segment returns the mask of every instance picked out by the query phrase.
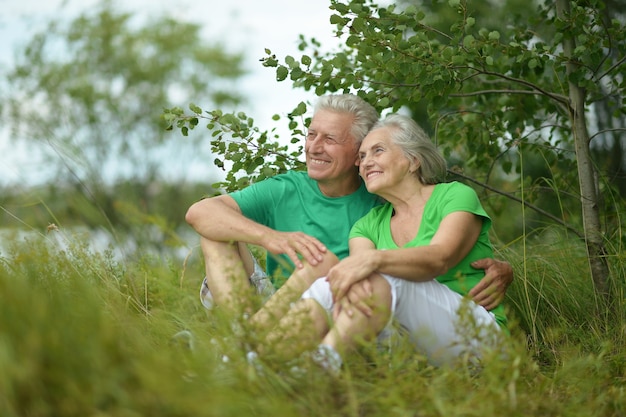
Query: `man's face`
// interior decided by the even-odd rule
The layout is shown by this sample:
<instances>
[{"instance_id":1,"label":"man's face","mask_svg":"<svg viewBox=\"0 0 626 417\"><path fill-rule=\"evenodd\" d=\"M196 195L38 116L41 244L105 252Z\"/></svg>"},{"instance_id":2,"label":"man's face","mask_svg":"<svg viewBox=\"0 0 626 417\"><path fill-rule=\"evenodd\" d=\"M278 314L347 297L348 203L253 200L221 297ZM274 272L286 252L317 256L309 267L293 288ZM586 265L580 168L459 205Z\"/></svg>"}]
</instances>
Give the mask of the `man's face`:
<instances>
[{"instance_id":1,"label":"man's face","mask_svg":"<svg viewBox=\"0 0 626 417\"><path fill-rule=\"evenodd\" d=\"M355 165L357 160L358 147L351 133L351 128L355 117L350 113L339 113L320 109L313 117L307 133L305 146L306 162L308 174L312 179L323 182L341 181L356 175Z\"/></svg>"}]
</instances>

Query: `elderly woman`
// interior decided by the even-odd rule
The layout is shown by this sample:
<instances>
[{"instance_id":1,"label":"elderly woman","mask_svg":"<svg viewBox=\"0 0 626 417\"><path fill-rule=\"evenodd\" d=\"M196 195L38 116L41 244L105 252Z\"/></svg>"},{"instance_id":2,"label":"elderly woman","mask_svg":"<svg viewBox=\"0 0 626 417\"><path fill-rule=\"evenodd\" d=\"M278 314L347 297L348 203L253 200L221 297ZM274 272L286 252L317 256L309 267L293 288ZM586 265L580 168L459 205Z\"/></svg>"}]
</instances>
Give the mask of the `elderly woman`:
<instances>
[{"instance_id":1,"label":"elderly woman","mask_svg":"<svg viewBox=\"0 0 626 417\"><path fill-rule=\"evenodd\" d=\"M341 355L354 347L357 341L381 337L394 320L404 328L417 349L425 354L434 365L450 363L465 351L479 356L480 347L507 326L502 304L489 312L465 297L484 275L484 271L470 267L472 261L493 256L488 234L491 222L472 188L457 182L443 183L446 170L445 161L423 130L409 117L393 114L378 122L362 142L359 151L359 171L369 191L385 199L387 203L373 209L353 226L349 241L350 255L331 268L326 277L317 280L270 335L259 352L263 356L269 346L276 348L274 352L286 352L278 346L288 343L293 350L296 340L319 344L314 358L334 372L341 366ZM314 331L301 331L302 316L299 311L312 320Z\"/></svg>"}]
</instances>

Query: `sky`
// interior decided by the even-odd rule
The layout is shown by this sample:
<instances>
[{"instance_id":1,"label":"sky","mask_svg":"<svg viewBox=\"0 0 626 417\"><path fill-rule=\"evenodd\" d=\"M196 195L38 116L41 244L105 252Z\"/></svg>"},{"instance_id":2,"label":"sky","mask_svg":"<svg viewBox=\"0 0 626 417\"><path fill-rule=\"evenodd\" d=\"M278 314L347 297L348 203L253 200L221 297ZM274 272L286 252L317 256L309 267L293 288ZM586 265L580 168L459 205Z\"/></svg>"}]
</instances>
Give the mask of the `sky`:
<instances>
[{"instance_id":1,"label":"sky","mask_svg":"<svg viewBox=\"0 0 626 417\"><path fill-rule=\"evenodd\" d=\"M184 0L180 1L164 0L120 0L112 2L116 8L148 15L166 13L179 19L201 24L206 39L211 42L217 41L237 52L242 52L246 57L245 67L251 72L240 82L241 90L249 101L238 110L246 112L263 129L272 127L271 116L277 113L283 115L294 108L300 101L315 101L313 93L300 90L292 90L289 81L276 82L274 69L263 67L259 60L265 56L264 48L268 48L280 58L289 55L300 56L297 44L299 33L308 38L314 37L321 42L325 50L332 50L339 42L333 35L334 26L329 23L331 13L329 0L288 1L280 0ZM0 68L10 67L15 51L29 40L31 35L42 28L49 19L81 11L96 4L99 0L0 0ZM29 155L29 150L23 145L17 145L8 139L8 131L0 129L0 183L37 181L28 176L37 170L28 168L33 159Z\"/></svg>"}]
</instances>

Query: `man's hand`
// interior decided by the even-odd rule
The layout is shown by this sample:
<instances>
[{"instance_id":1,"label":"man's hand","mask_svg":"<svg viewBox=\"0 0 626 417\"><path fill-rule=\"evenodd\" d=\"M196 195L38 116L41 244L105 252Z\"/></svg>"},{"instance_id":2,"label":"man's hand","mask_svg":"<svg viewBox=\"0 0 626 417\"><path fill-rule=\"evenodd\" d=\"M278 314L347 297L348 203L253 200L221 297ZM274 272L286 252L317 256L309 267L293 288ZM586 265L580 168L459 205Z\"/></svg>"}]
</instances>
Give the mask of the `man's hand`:
<instances>
[{"instance_id":1,"label":"man's hand","mask_svg":"<svg viewBox=\"0 0 626 417\"><path fill-rule=\"evenodd\" d=\"M513 271L511 265L504 261L500 261L489 258L476 261L471 264L472 267L485 270L485 276L469 293L475 302L488 310L490 310L498 306L503 300L507 289L513 280Z\"/></svg>"},{"instance_id":2,"label":"man's hand","mask_svg":"<svg viewBox=\"0 0 626 417\"><path fill-rule=\"evenodd\" d=\"M323 260L323 256L327 249L318 239L301 232L281 232L272 230L264 235L260 244L264 248L271 253L276 255L283 254L288 256L298 269L303 267L302 261L298 255L302 256L308 263L314 266Z\"/></svg>"}]
</instances>

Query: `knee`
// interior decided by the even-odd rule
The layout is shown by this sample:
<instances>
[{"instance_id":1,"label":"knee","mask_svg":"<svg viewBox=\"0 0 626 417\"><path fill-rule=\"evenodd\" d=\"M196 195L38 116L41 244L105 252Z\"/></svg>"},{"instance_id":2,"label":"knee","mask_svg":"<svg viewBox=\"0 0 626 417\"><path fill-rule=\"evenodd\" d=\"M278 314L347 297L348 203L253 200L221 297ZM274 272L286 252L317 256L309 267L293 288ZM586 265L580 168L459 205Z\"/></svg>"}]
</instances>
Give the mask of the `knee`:
<instances>
[{"instance_id":1,"label":"knee","mask_svg":"<svg viewBox=\"0 0 626 417\"><path fill-rule=\"evenodd\" d=\"M353 285L348 292L344 300L344 307L353 315L357 314L363 316L363 319L369 323L374 327L384 327L391 317L393 299L390 285L381 276L372 276L360 285ZM365 284L371 285L371 293L365 290Z\"/></svg>"},{"instance_id":2,"label":"knee","mask_svg":"<svg viewBox=\"0 0 626 417\"><path fill-rule=\"evenodd\" d=\"M213 260L222 259L230 259L241 258L238 244L235 242L224 242L211 240L201 237L200 240L200 246L205 259L213 258Z\"/></svg>"},{"instance_id":3,"label":"knee","mask_svg":"<svg viewBox=\"0 0 626 417\"><path fill-rule=\"evenodd\" d=\"M305 325L308 329L310 325L317 332L322 332L324 329L328 331L329 323L329 316L327 312L321 304L312 298L298 300L297 302L293 304L288 314L290 317Z\"/></svg>"},{"instance_id":4,"label":"knee","mask_svg":"<svg viewBox=\"0 0 626 417\"><path fill-rule=\"evenodd\" d=\"M308 275L318 278L322 277L327 275L329 270L334 266L340 262L338 258L333 252L327 251L323 256L323 260L316 265L312 265L307 263L306 262L304 268L308 270Z\"/></svg>"}]
</instances>

